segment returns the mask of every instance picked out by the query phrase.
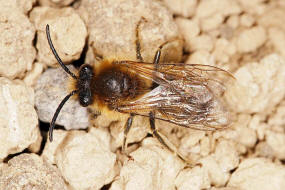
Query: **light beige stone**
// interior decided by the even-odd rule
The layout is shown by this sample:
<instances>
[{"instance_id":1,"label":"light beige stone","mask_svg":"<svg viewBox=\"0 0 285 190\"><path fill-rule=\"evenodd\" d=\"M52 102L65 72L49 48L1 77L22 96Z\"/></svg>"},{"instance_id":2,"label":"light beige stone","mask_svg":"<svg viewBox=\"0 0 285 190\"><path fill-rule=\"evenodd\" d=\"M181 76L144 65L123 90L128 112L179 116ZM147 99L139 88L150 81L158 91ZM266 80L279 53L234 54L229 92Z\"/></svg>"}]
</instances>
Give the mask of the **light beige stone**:
<instances>
[{"instance_id":1,"label":"light beige stone","mask_svg":"<svg viewBox=\"0 0 285 190\"><path fill-rule=\"evenodd\" d=\"M235 140L243 145L244 145L249 148L255 146L257 139L257 135L255 131L255 130L248 128L240 123L239 124L235 126L235 130L236 136L234 139Z\"/></svg>"},{"instance_id":2,"label":"light beige stone","mask_svg":"<svg viewBox=\"0 0 285 190\"><path fill-rule=\"evenodd\" d=\"M252 15L248 14L243 14L240 18L240 22L241 26L250 27L253 25L256 20L255 19Z\"/></svg>"},{"instance_id":3,"label":"light beige stone","mask_svg":"<svg viewBox=\"0 0 285 190\"><path fill-rule=\"evenodd\" d=\"M182 54L182 42L178 33L178 29L170 13L164 5L163 2L148 0L131 0L119 1L115 0L101 1L96 1L82 0L79 10L80 14L87 24L89 35L89 44L91 47L90 51L94 54L98 54L107 59L121 59L136 60L136 48L135 44L136 38L136 26L143 17L147 20L142 22L139 28L139 34L142 56L146 62L152 62L157 48L166 41L177 39L166 45L162 50L163 54L161 58L161 62L168 61L180 61Z\"/></svg>"},{"instance_id":4,"label":"light beige stone","mask_svg":"<svg viewBox=\"0 0 285 190\"><path fill-rule=\"evenodd\" d=\"M235 146L234 142L225 140L220 140L217 144L215 148L215 151L214 156L223 172L224 171L230 172L233 169L237 167L239 163L239 156Z\"/></svg>"},{"instance_id":5,"label":"light beige stone","mask_svg":"<svg viewBox=\"0 0 285 190\"><path fill-rule=\"evenodd\" d=\"M243 190L235 187L219 187L221 188L216 187L213 187L209 189L212 190Z\"/></svg>"},{"instance_id":6,"label":"light beige stone","mask_svg":"<svg viewBox=\"0 0 285 190\"><path fill-rule=\"evenodd\" d=\"M56 7L64 7L69 5L75 1L73 0L40 0L38 1L41 6L45 6Z\"/></svg>"},{"instance_id":7,"label":"light beige stone","mask_svg":"<svg viewBox=\"0 0 285 190\"><path fill-rule=\"evenodd\" d=\"M38 54L37 57L38 61L44 63L48 65L58 66L57 62L49 47L46 35L46 25L49 24L50 28L50 35L56 50L63 62L70 62L79 58L84 47L87 35L87 30L83 21L73 8L67 7L69 8L58 9L47 7L38 7L34 8L30 14L30 18L34 24L36 28L37 32L37 42L36 46L38 50Z\"/></svg>"},{"instance_id":8,"label":"light beige stone","mask_svg":"<svg viewBox=\"0 0 285 190\"><path fill-rule=\"evenodd\" d=\"M182 18L179 18L175 19L176 24L177 23L179 30L183 37L185 41L185 43L184 45L187 51L191 51L190 50L191 47L189 47L193 38L197 37L200 32L200 30L199 25L197 20L193 20Z\"/></svg>"},{"instance_id":9,"label":"light beige stone","mask_svg":"<svg viewBox=\"0 0 285 190\"><path fill-rule=\"evenodd\" d=\"M250 123L252 117L248 114L239 114L232 124L229 129L214 132L213 137L213 138L218 140L218 139L222 137L229 140L233 140L235 142L239 144L235 146L239 153L245 153L243 152L248 150L246 149L254 147L257 141L257 135L255 130L248 127Z\"/></svg>"},{"instance_id":10,"label":"light beige stone","mask_svg":"<svg viewBox=\"0 0 285 190\"><path fill-rule=\"evenodd\" d=\"M188 129L188 133L187 133L180 139L180 143L179 150L181 153L189 155L190 154L189 158L193 159L194 158L190 155L193 154L199 154L201 150L200 144L199 143L201 139L205 137L205 131L201 131L197 130Z\"/></svg>"},{"instance_id":11,"label":"light beige stone","mask_svg":"<svg viewBox=\"0 0 285 190\"><path fill-rule=\"evenodd\" d=\"M270 9L270 8L264 12L257 21L259 25L263 26L265 28L276 27L282 29L284 31L285 31L284 20L285 22L285 17L284 8L280 7L275 7Z\"/></svg>"},{"instance_id":12,"label":"light beige stone","mask_svg":"<svg viewBox=\"0 0 285 190\"><path fill-rule=\"evenodd\" d=\"M39 78L35 87L35 107L36 105L38 115L40 120L44 122L50 123L55 112L58 106L65 96L66 96L70 93L72 89L70 89L72 81L71 77L60 67L60 68L46 70ZM61 125L65 127L65 129L83 129L89 126L88 112L86 107L82 107L79 103L78 99L72 96L66 103L63 107L56 120L56 124ZM70 66L69 68L74 72L76 72L75 68Z\"/></svg>"},{"instance_id":13,"label":"light beige stone","mask_svg":"<svg viewBox=\"0 0 285 190\"><path fill-rule=\"evenodd\" d=\"M273 147L269 146L266 142L261 142L257 144L255 150L255 155L261 157L273 159L275 154L275 151L271 148Z\"/></svg>"},{"instance_id":14,"label":"light beige stone","mask_svg":"<svg viewBox=\"0 0 285 190\"><path fill-rule=\"evenodd\" d=\"M219 62L228 63L229 61L231 56L233 56L236 52L236 47L231 42L224 38L220 38L215 41L215 47L214 45L213 55L215 59Z\"/></svg>"},{"instance_id":15,"label":"light beige stone","mask_svg":"<svg viewBox=\"0 0 285 190\"><path fill-rule=\"evenodd\" d=\"M179 190L197 190L210 188L210 182L208 174L205 168L197 166L191 169L186 169L182 170L176 178L175 181L176 189Z\"/></svg>"},{"instance_id":16,"label":"light beige stone","mask_svg":"<svg viewBox=\"0 0 285 190\"><path fill-rule=\"evenodd\" d=\"M20 11L25 14L26 14L31 10L33 5L35 4L36 0L10 0L8 1L4 0L0 0L1 8L8 8L14 11Z\"/></svg>"},{"instance_id":17,"label":"light beige stone","mask_svg":"<svg viewBox=\"0 0 285 190\"><path fill-rule=\"evenodd\" d=\"M234 109L238 112L257 113L261 113L270 112L274 106L280 102L284 96L285 92L285 88L284 84L285 78L285 64L283 59L279 56L275 54L271 54L262 59L259 63L249 63L244 66L239 68L235 73L236 80L237 84L230 86L226 92L226 97L228 101L235 107Z\"/></svg>"},{"instance_id":18,"label":"light beige stone","mask_svg":"<svg viewBox=\"0 0 285 190\"><path fill-rule=\"evenodd\" d=\"M0 14L0 55L0 75L12 79L18 77L22 77L26 70L31 70L33 61L34 61L36 54L35 48L32 45L35 34L35 30L28 18L19 7L15 5L16 1L4 1L0 0L0 5L1 9Z\"/></svg>"},{"instance_id":19,"label":"light beige stone","mask_svg":"<svg viewBox=\"0 0 285 190\"><path fill-rule=\"evenodd\" d=\"M179 17L175 19L175 21L179 29L179 30L187 42L191 40L191 38L197 37L200 32L199 24L198 24L197 20L186 19L184 18Z\"/></svg>"},{"instance_id":20,"label":"light beige stone","mask_svg":"<svg viewBox=\"0 0 285 190\"><path fill-rule=\"evenodd\" d=\"M37 130L37 138L35 142L31 144L28 148L29 151L33 153L38 153L40 152L43 138L41 135L41 134L39 130Z\"/></svg>"},{"instance_id":21,"label":"light beige stone","mask_svg":"<svg viewBox=\"0 0 285 190\"><path fill-rule=\"evenodd\" d=\"M285 100L283 100L278 106L276 109L276 111L271 115L270 116L269 121L268 119L268 124L271 125L280 125L282 126L285 122Z\"/></svg>"},{"instance_id":22,"label":"light beige stone","mask_svg":"<svg viewBox=\"0 0 285 190\"><path fill-rule=\"evenodd\" d=\"M225 16L227 16L233 14L237 14L241 12L241 8L240 7L236 1L220 0L201 0L197 8L195 16L199 18L203 18L210 17L216 14L217 13L222 14Z\"/></svg>"},{"instance_id":23,"label":"light beige stone","mask_svg":"<svg viewBox=\"0 0 285 190\"><path fill-rule=\"evenodd\" d=\"M226 22L228 26L234 29L235 29L239 26L240 22L239 16L237 15L233 15L229 17Z\"/></svg>"},{"instance_id":24,"label":"light beige stone","mask_svg":"<svg viewBox=\"0 0 285 190\"><path fill-rule=\"evenodd\" d=\"M157 140L152 138L146 138L143 142L141 147L135 151L130 154L132 159L125 162L120 172L120 176L116 182L111 186L110 190L120 189L120 187L125 187L122 189L129 190L135 189L139 190L156 189L173 190L175 186L173 179L177 176L179 171L184 167L184 164L174 155L167 150L166 149L162 149L160 144L158 144Z\"/></svg>"},{"instance_id":25,"label":"light beige stone","mask_svg":"<svg viewBox=\"0 0 285 190\"><path fill-rule=\"evenodd\" d=\"M64 178L73 188L77 190L90 189L100 189L104 185L109 183L113 180L115 173L114 174L115 169L116 155L110 151L110 136L107 132L107 130L97 129L92 128L88 133L81 131L74 131L70 132L64 139L57 149L55 156L55 162L58 167Z\"/></svg>"},{"instance_id":26,"label":"light beige stone","mask_svg":"<svg viewBox=\"0 0 285 190\"><path fill-rule=\"evenodd\" d=\"M172 13L176 15L180 15L184 17L190 17L194 15L197 4L197 0L163 0L168 8L169 8Z\"/></svg>"},{"instance_id":27,"label":"light beige stone","mask_svg":"<svg viewBox=\"0 0 285 190\"><path fill-rule=\"evenodd\" d=\"M192 51L199 51L203 50L207 51L211 51L213 48L214 47L213 40L209 35L203 34L198 36L194 38L192 38L192 40L188 43L190 44L185 44L187 50Z\"/></svg>"},{"instance_id":28,"label":"light beige stone","mask_svg":"<svg viewBox=\"0 0 285 190\"><path fill-rule=\"evenodd\" d=\"M0 137L1 141L0 152L0 159L3 159L10 154L18 153L22 151L29 146L37 141L39 137L38 118L36 112L34 108L34 94L33 89L27 86L21 81L18 80L12 81L6 78L2 77L0 79Z\"/></svg>"},{"instance_id":29,"label":"light beige stone","mask_svg":"<svg viewBox=\"0 0 285 190\"><path fill-rule=\"evenodd\" d=\"M6 164L0 168L0 189L6 190L23 189L44 190L42 189L49 190L67 190L65 183L57 168L48 163L37 155L35 154L22 154L15 157L8 161L8 164Z\"/></svg>"},{"instance_id":30,"label":"light beige stone","mask_svg":"<svg viewBox=\"0 0 285 190\"><path fill-rule=\"evenodd\" d=\"M68 131L58 130L54 130L53 133L53 140L51 143L47 138L47 141L45 145L44 149L41 155L43 158L52 164L56 164L55 161L55 154L60 145L64 142L61 141L63 141L69 132Z\"/></svg>"},{"instance_id":31,"label":"light beige stone","mask_svg":"<svg viewBox=\"0 0 285 190\"><path fill-rule=\"evenodd\" d=\"M268 37L270 42L278 53L280 53L284 58L285 56L285 33L284 35L285 27L284 30L280 29L279 26L277 27L270 27L268 30Z\"/></svg>"},{"instance_id":32,"label":"light beige stone","mask_svg":"<svg viewBox=\"0 0 285 190\"><path fill-rule=\"evenodd\" d=\"M222 14L216 13L218 14L215 14L211 17L206 18L202 19L200 23L201 27L201 30L206 32L209 31L217 29L224 20L224 18Z\"/></svg>"},{"instance_id":33,"label":"light beige stone","mask_svg":"<svg viewBox=\"0 0 285 190\"><path fill-rule=\"evenodd\" d=\"M132 126L128 134L127 139L127 143L131 143L140 142L147 134L150 130L149 129L149 122L147 118L139 116L134 117L134 118ZM126 125L127 118L124 119L120 121L114 122L109 126L112 138L112 147L113 147L117 148L122 146L123 144L124 132ZM98 123L97 127L98 126L102 126L104 125L102 122L102 125ZM128 117L130 116L128 115L127 115Z\"/></svg>"},{"instance_id":34,"label":"light beige stone","mask_svg":"<svg viewBox=\"0 0 285 190\"><path fill-rule=\"evenodd\" d=\"M232 175L227 186L231 187L235 187L246 190L257 190L255 189L264 190L272 189L279 190L283 190L285 187L285 170L284 166L272 163L271 161L260 158L248 158L241 162L241 163L238 168Z\"/></svg>"},{"instance_id":35,"label":"light beige stone","mask_svg":"<svg viewBox=\"0 0 285 190\"><path fill-rule=\"evenodd\" d=\"M283 128L283 130L281 129L280 131L266 130L265 135L266 143L273 151L274 152L272 156L281 160L285 159L285 145L284 147L285 141L285 133Z\"/></svg>"},{"instance_id":36,"label":"light beige stone","mask_svg":"<svg viewBox=\"0 0 285 190\"><path fill-rule=\"evenodd\" d=\"M210 155L201 159L200 162L202 164L202 168L206 170L209 176L210 185L211 184L212 184L216 186L224 186L228 180L230 176L229 172L224 170L223 170L222 166L218 163L214 156Z\"/></svg>"},{"instance_id":37,"label":"light beige stone","mask_svg":"<svg viewBox=\"0 0 285 190\"><path fill-rule=\"evenodd\" d=\"M266 3L265 5L264 0L253 0L249 1L245 0L238 0L238 2L245 12L252 13L250 14L257 15L264 15L266 12L266 8L267 10Z\"/></svg>"},{"instance_id":38,"label":"light beige stone","mask_svg":"<svg viewBox=\"0 0 285 190\"><path fill-rule=\"evenodd\" d=\"M145 61L152 62L155 51L161 43L176 37L185 40L183 61L187 64L203 64L221 67L234 73L238 87L230 84L226 89L228 103L234 112L231 126L226 130L220 130L213 132L195 131L156 120L156 126L167 142L171 142L185 157L203 165L192 168L182 168L186 165L153 138L145 138L150 131L148 118L136 116L128 136L130 159L121 153L124 129L128 114L117 122L103 115L96 116L96 111L91 112L83 111L76 98L72 98L63 108L64 120L60 117L57 123L68 129L85 128L90 125L88 121L88 113L92 121L92 125L99 128L88 132L55 130L53 143L47 141L41 157L46 161L60 167L70 190L101 189L106 184L111 185L111 190L141 189L181 190L186 189L236 190L259 189L283 189L284 166L277 165L284 160L284 125L285 121L284 90L284 60L275 54L285 55L285 27L284 1L248 0L177 0L150 1L128 0L118 1L114 0L98 1L85 0L73 2L69 11L65 8L49 12L52 8L43 8L42 6L64 7L74 0L37 0L42 12L35 8L31 13L31 19L35 23L41 23L38 32L46 44L45 24L50 22L52 38L58 52L69 63L78 58L82 51L79 47L84 46L85 39L73 47L74 38L70 38L69 34L76 36L82 29L78 23L73 26L78 20L74 9L79 8L80 16L91 34L85 63L95 63L94 53L102 54L104 58L136 60L135 41L135 27L142 16L148 20L140 25L143 57ZM42 121L49 122L58 104L71 89L70 80L60 67L58 70L47 70L49 77L41 79L43 86L35 88L45 93L36 102L39 115ZM38 61L16 77L22 78L26 84L33 86L36 79L48 65L57 66L48 45L43 43L46 54L42 58L46 63ZM172 42L163 48L162 60L180 61L182 50L182 42ZM36 0L14 0L8 1L0 0L1 5L9 6L26 15ZM41 135L37 140L26 147L28 151L38 152ZM268 161L251 161L247 165L248 157L267 157ZM0 177L2 169L8 165L0 162ZM101 153L105 151L109 155L107 160ZM114 159L114 151L117 155L116 165Z\"/></svg>"},{"instance_id":39,"label":"light beige stone","mask_svg":"<svg viewBox=\"0 0 285 190\"><path fill-rule=\"evenodd\" d=\"M242 53L252 52L255 51L261 46L265 43L267 36L266 37L266 32L264 28L259 26L258 26L247 29L246 29L239 34L236 40L236 42L237 50Z\"/></svg>"},{"instance_id":40,"label":"light beige stone","mask_svg":"<svg viewBox=\"0 0 285 190\"><path fill-rule=\"evenodd\" d=\"M42 63L37 62L35 63L34 64L32 70L28 72L23 80L24 81L26 85L31 86L33 87L36 83L37 80L42 73L44 68Z\"/></svg>"},{"instance_id":41,"label":"light beige stone","mask_svg":"<svg viewBox=\"0 0 285 190\"><path fill-rule=\"evenodd\" d=\"M199 50L201 51L196 51L191 54L186 61L186 64L196 64L209 65L214 66L216 62L215 56L214 56L207 51L205 50Z\"/></svg>"},{"instance_id":42,"label":"light beige stone","mask_svg":"<svg viewBox=\"0 0 285 190\"><path fill-rule=\"evenodd\" d=\"M205 137L201 139L200 144L200 154L201 156L205 156L209 155L210 152L212 148L212 143L210 139L210 137Z\"/></svg>"}]
</instances>

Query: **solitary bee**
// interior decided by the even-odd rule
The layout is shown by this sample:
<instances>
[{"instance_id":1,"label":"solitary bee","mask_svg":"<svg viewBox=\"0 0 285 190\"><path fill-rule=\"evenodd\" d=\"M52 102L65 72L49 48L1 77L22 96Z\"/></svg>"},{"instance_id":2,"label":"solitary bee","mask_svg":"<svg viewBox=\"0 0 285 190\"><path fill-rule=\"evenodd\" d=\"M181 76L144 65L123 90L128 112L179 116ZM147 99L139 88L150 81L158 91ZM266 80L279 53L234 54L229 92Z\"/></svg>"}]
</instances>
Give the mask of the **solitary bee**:
<instances>
[{"instance_id":1,"label":"solitary bee","mask_svg":"<svg viewBox=\"0 0 285 190\"><path fill-rule=\"evenodd\" d=\"M159 46L156 52L153 63L144 62L140 52L140 44L138 38L138 24L136 28L136 54L139 61L119 60L108 61L103 59L98 65L94 66L87 64L81 66L77 75L73 73L63 64L54 47L50 36L49 25L46 26L46 33L49 45L56 59L60 65L75 81L75 89L63 99L56 110L51 122L49 130L49 140L53 141L53 131L57 117L62 107L70 97L76 94L81 105L85 107L90 106L100 111L104 114L118 115L123 114L129 114L124 131L124 139L122 147L123 153L127 145L126 141L128 133L132 125L134 116L138 115L148 117L152 133L166 148L175 153L183 160L185 160L182 156L170 148L160 135L155 126L155 120L160 120L164 121L188 128L211 131L228 127L230 123L229 113L220 97L224 90L224 84L221 76L226 79L234 78L230 73L222 69L213 66L193 64L171 63L159 63L162 49L167 42ZM212 74L216 74L215 78Z\"/></svg>"}]
</instances>

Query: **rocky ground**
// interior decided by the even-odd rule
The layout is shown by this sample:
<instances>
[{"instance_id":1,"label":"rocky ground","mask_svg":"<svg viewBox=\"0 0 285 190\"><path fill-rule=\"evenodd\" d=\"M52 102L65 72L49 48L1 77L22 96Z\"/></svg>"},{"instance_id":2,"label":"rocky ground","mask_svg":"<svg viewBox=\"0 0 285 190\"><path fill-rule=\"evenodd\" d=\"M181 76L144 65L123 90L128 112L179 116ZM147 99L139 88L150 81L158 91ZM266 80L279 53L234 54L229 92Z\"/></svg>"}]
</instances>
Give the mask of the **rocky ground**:
<instances>
[{"instance_id":1,"label":"rocky ground","mask_svg":"<svg viewBox=\"0 0 285 190\"><path fill-rule=\"evenodd\" d=\"M285 24L285 2L281 0L208 0L104 0L0 0L0 167L0 190L5 189L96 190L146 189L163 190L197 190L201 189L222 190L285 190ZM160 45L169 41L162 51L162 62L180 62L216 66L231 72L235 78L234 83L223 82L227 88L222 97L231 113L232 122L228 129L209 132L183 128L157 121L157 126L167 141L171 142L183 156L197 164L193 167L189 167L176 156L159 144L157 139L153 138L146 118L137 116L128 135L128 149L131 159L121 153L124 127L127 117L115 120L108 116L98 114L97 110L81 107L76 98L71 99L64 107L58 118L53 143L47 140L48 127L57 106L72 88L72 82L68 75L60 68L51 51L46 39L45 28L49 23L51 37L59 55L73 72L77 72L78 66L84 62L96 66L99 55L108 60L136 60L136 27L141 18L146 18L139 26L139 34L142 56L146 62L152 62L155 52Z\"/></svg>"}]
</instances>

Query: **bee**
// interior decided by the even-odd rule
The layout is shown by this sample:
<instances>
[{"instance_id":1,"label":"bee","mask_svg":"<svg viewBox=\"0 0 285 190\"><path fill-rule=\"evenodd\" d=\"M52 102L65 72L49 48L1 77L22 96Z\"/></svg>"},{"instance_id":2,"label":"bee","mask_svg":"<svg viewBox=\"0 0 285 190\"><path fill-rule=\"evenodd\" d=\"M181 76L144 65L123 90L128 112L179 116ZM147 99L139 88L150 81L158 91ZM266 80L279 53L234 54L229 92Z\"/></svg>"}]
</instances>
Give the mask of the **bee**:
<instances>
[{"instance_id":1,"label":"bee","mask_svg":"<svg viewBox=\"0 0 285 190\"><path fill-rule=\"evenodd\" d=\"M172 63L159 63L163 46L169 42L166 42L160 45L156 52L153 63L144 62L140 52L140 46L138 38L138 24L136 28L136 53L138 61L122 60L103 60L98 64L94 66L87 64L83 64L79 69L78 74L74 74L65 66L55 50L50 36L49 25L46 25L46 33L48 42L53 54L61 67L71 76L75 84L75 89L70 92L61 102L57 108L50 124L49 133L49 140L53 141L53 131L58 114L70 97L76 94L81 106L95 108L105 114L113 116L124 114L129 115L125 125L122 151L124 152L127 147L127 135L132 125L133 119L137 115L149 118L150 126L153 136L157 138L167 149L177 154L182 160L186 160L180 154L171 149L156 128L155 120L160 120L188 128L210 131L227 128L231 122L230 118L230 114L220 97L225 88L223 79L230 79L234 77L228 72L224 70L213 66L194 64Z\"/></svg>"}]
</instances>

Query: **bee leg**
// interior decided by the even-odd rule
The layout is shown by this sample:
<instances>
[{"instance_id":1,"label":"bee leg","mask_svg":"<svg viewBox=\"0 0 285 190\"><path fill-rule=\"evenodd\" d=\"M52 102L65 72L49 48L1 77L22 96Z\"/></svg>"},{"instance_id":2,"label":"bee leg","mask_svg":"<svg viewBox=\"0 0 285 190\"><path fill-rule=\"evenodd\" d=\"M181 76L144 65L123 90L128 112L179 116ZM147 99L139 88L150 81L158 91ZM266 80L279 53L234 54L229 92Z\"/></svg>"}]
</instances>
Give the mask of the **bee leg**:
<instances>
[{"instance_id":1,"label":"bee leg","mask_svg":"<svg viewBox=\"0 0 285 190\"><path fill-rule=\"evenodd\" d=\"M178 38L174 38L174 39L169 40L161 44L158 48L155 54L153 63L157 65L157 63L158 65L160 60L162 48L169 43L170 43L177 40L182 40Z\"/></svg>"},{"instance_id":2,"label":"bee leg","mask_svg":"<svg viewBox=\"0 0 285 190\"><path fill-rule=\"evenodd\" d=\"M140 39L139 32L139 28L142 22L147 22L147 20L143 17L142 16L138 23L136 27L136 32L135 30L136 34L136 42L135 40L136 48L136 56L137 60L140 60L138 61L143 62L143 58L141 54L141 48Z\"/></svg>"},{"instance_id":3,"label":"bee leg","mask_svg":"<svg viewBox=\"0 0 285 190\"><path fill-rule=\"evenodd\" d=\"M159 63L161 54L161 50L163 46L161 45L160 45L157 51L156 51L153 63L154 63L156 67L157 67L157 66Z\"/></svg>"},{"instance_id":4,"label":"bee leg","mask_svg":"<svg viewBox=\"0 0 285 190\"><path fill-rule=\"evenodd\" d=\"M130 128L131 128L134 116L134 114L131 114L127 121L125 125L124 136L122 148L122 153L125 154L126 154L127 144L127 135L130 130Z\"/></svg>"},{"instance_id":5,"label":"bee leg","mask_svg":"<svg viewBox=\"0 0 285 190\"><path fill-rule=\"evenodd\" d=\"M191 168L197 165L197 164L192 161L185 158L176 150L174 150L165 142L160 134L157 130L155 126L155 117L154 112L150 112L149 115L150 121L150 125L153 136L157 138L159 142L171 152L177 156L184 162L188 165L186 166Z\"/></svg>"}]
</instances>

